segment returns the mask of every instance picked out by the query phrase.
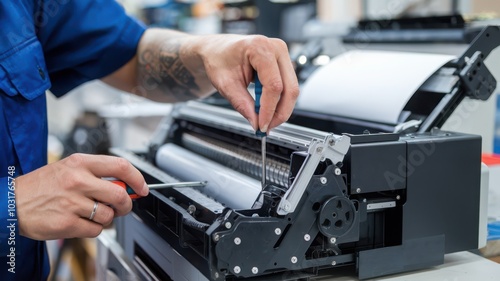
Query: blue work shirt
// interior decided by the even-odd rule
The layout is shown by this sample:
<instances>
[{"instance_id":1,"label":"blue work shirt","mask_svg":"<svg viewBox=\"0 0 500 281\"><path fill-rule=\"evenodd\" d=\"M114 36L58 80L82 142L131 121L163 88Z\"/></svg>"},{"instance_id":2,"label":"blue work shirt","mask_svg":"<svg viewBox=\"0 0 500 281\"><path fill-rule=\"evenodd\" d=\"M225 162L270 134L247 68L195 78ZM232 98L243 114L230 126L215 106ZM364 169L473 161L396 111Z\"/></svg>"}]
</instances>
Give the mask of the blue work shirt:
<instances>
[{"instance_id":1,"label":"blue work shirt","mask_svg":"<svg viewBox=\"0 0 500 281\"><path fill-rule=\"evenodd\" d=\"M15 202L15 177L32 171L46 164L47 158L47 123L45 91L49 89L57 96L63 95L75 87L87 81L103 77L113 72L125 64L135 55L138 43L144 31L144 26L126 15L122 7L113 0L17 0L13 1L0 1L0 93L0 184L0 280L46 280L49 273L49 264L45 242L32 240L19 235L19 227Z\"/></svg>"}]
</instances>

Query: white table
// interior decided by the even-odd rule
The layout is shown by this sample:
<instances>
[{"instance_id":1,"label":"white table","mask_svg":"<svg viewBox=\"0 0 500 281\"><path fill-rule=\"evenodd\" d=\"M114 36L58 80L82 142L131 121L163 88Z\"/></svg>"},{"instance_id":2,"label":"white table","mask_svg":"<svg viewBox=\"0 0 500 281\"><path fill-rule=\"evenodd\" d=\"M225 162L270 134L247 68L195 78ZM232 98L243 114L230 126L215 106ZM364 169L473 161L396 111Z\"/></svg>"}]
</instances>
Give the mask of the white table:
<instances>
[{"instance_id":1,"label":"white table","mask_svg":"<svg viewBox=\"0 0 500 281\"><path fill-rule=\"evenodd\" d=\"M500 264L469 252L460 252L446 255L444 263L442 265L426 269L383 277L368 280L393 281L477 281L496 281L500 280ZM330 277L319 278L314 280L329 281L355 281L360 280L354 276L342 276L334 277L330 276Z\"/></svg>"}]
</instances>

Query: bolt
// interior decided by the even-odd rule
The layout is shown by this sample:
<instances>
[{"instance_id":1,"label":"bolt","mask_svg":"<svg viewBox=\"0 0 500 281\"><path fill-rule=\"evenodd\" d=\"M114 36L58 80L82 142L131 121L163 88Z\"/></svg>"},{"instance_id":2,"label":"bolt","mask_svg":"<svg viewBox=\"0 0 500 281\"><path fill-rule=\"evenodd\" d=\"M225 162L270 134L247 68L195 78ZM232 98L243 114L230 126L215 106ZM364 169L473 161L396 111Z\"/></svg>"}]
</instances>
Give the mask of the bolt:
<instances>
[{"instance_id":1,"label":"bolt","mask_svg":"<svg viewBox=\"0 0 500 281\"><path fill-rule=\"evenodd\" d=\"M334 266L336 265L336 261L332 261L331 265Z\"/></svg>"},{"instance_id":2,"label":"bolt","mask_svg":"<svg viewBox=\"0 0 500 281\"><path fill-rule=\"evenodd\" d=\"M364 197L363 202L366 203L367 201L366 197L365 199Z\"/></svg>"},{"instance_id":3,"label":"bolt","mask_svg":"<svg viewBox=\"0 0 500 281\"><path fill-rule=\"evenodd\" d=\"M321 153L323 151L323 147L317 147L316 150L316 152Z\"/></svg>"},{"instance_id":4,"label":"bolt","mask_svg":"<svg viewBox=\"0 0 500 281\"><path fill-rule=\"evenodd\" d=\"M341 170L338 168L337 167L334 171L335 175L340 175L341 174Z\"/></svg>"},{"instance_id":5,"label":"bolt","mask_svg":"<svg viewBox=\"0 0 500 281\"><path fill-rule=\"evenodd\" d=\"M360 187L359 189L358 187L356 190L357 193L360 193L361 191Z\"/></svg>"},{"instance_id":6,"label":"bolt","mask_svg":"<svg viewBox=\"0 0 500 281\"><path fill-rule=\"evenodd\" d=\"M397 195L396 198L398 200L402 199L401 198L400 195Z\"/></svg>"},{"instance_id":7,"label":"bolt","mask_svg":"<svg viewBox=\"0 0 500 281\"><path fill-rule=\"evenodd\" d=\"M328 143L329 143L330 146L333 146L335 143L333 139L330 139Z\"/></svg>"},{"instance_id":8,"label":"bolt","mask_svg":"<svg viewBox=\"0 0 500 281\"><path fill-rule=\"evenodd\" d=\"M282 234L281 233L281 229L280 228L276 228L275 230L275 234L278 235Z\"/></svg>"},{"instance_id":9,"label":"bolt","mask_svg":"<svg viewBox=\"0 0 500 281\"><path fill-rule=\"evenodd\" d=\"M285 203L283 207L284 211L289 211L291 207L289 203L287 203L289 202Z\"/></svg>"},{"instance_id":10,"label":"bolt","mask_svg":"<svg viewBox=\"0 0 500 281\"><path fill-rule=\"evenodd\" d=\"M215 279L218 279L219 278L219 274L220 273L216 272L214 274Z\"/></svg>"},{"instance_id":11,"label":"bolt","mask_svg":"<svg viewBox=\"0 0 500 281\"><path fill-rule=\"evenodd\" d=\"M305 234L304 236L304 240L306 241L310 241L310 237L311 238L309 234Z\"/></svg>"},{"instance_id":12,"label":"bolt","mask_svg":"<svg viewBox=\"0 0 500 281\"><path fill-rule=\"evenodd\" d=\"M253 267L252 269L252 273L255 274L259 273L258 272L258 268L257 267Z\"/></svg>"},{"instance_id":13,"label":"bolt","mask_svg":"<svg viewBox=\"0 0 500 281\"><path fill-rule=\"evenodd\" d=\"M213 237L213 239L216 243L217 242L220 240L220 235L219 234L215 234Z\"/></svg>"},{"instance_id":14,"label":"bolt","mask_svg":"<svg viewBox=\"0 0 500 281\"><path fill-rule=\"evenodd\" d=\"M336 242L336 238L335 237L331 237L330 239L330 243L333 244L337 243Z\"/></svg>"},{"instance_id":15,"label":"bolt","mask_svg":"<svg viewBox=\"0 0 500 281\"><path fill-rule=\"evenodd\" d=\"M325 177L321 177L320 180L321 184L323 184L323 185L327 183L327 178Z\"/></svg>"},{"instance_id":16,"label":"bolt","mask_svg":"<svg viewBox=\"0 0 500 281\"><path fill-rule=\"evenodd\" d=\"M233 269L233 271L235 274L239 274L241 272L241 268L239 266L235 266Z\"/></svg>"},{"instance_id":17,"label":"bolt","mask_svg":"<svg viewBox=\"0 0 500 281\"><path fill-rule=\"evenodd\" d=\"M235 237L237 238L234 238L234 242L236 245L240 245L241 243L241 239L239 237Z\"/></svg>"},{"instance_id":18,"label":"bolt","mask_svg":"<svg viewBox=\"0 0 500 281\"><path fill-rule=\"evenodd\" d=\"M293 256L292 255L291 261L293 264L297 263L297 257Z\"/></svg>"},{"instance_id":19,"label":"bolt","mask_svg":"<svg viewBox=\"0 0 500 281\"><path fill-rule=\"evenodd\" d=\"M226 222L225 225L226 228L229 229L233 226L232 225L230 222Z\"/></svg>"},{"instance_id":20,"label":"bolt","mask_svg":"<svg viewBox=\"0 0 500 281\"><path fill-rule=\"evenodd\" d=\"M193 214L196 212L196 206L192 205L189 205L187 209L187 212L192 215Z\"/></svg>"}]
</instances>

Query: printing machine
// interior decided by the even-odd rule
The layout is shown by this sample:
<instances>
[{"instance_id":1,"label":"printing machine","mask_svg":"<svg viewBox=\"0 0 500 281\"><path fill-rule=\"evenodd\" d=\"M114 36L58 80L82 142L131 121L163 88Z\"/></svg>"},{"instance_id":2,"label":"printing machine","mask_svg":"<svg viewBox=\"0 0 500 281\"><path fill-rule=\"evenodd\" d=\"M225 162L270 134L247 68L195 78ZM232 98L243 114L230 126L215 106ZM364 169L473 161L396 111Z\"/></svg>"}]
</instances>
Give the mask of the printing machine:
<instances>
[{"instance_id":1,"label":"printing machine","mask_svg":"<svg viewBox=\"0 0 500 281\"><path fill-rule=\"evenodd\" d=\"M496 87L496 81L482 62L500 42L500 28L489 26L479 34L462 56L442 67L421 86L404 109L409 117L398 124L383 124L328 114L297 110L289 121L275 129L267 137L267 185L262 189L259 180L261 176L260 140L245 119L233 110L199 102L190 102L176 107L162 125L163 135L154 139L146 153L137 153L113 148L112 153L126 158L142 172L149 183L207 180L207 186L200 188L175 188L151 191L149 196L134 201L133 214L117 221L118 242L124 250L109 259L107 254L103 266L121 280L310 280L347 271L365 279L435 266L443 263L444 254L479 248L484 237L478 233L485 227L481 198L485 191L481 184L481 136L443 131L438 129L465 97L487 100Z\"/></svg>"}]
</instances>

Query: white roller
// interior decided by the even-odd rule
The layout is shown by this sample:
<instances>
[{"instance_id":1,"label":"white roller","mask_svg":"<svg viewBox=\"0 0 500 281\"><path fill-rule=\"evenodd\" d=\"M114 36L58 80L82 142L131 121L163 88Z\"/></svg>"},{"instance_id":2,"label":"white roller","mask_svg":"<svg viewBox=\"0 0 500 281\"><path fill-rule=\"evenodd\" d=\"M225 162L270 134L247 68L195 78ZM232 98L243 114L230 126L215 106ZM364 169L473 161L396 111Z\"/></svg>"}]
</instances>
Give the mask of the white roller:
<instances>
[{"instance_id":1,"label":"white roller","mask_svg":"<svg viewBox=\"0 0 500 281\"><path fill-rule=\"evenodd\" d=\"M251 209L261 190L261 186L259 181L198 155L172 143L168 143L161 146L156 155L156 162L158 167L169 174L178 178L184 181L209 181L205 187L201 188L203 192L228 207L235 209Z\"/></svg>"}]
</instances>

